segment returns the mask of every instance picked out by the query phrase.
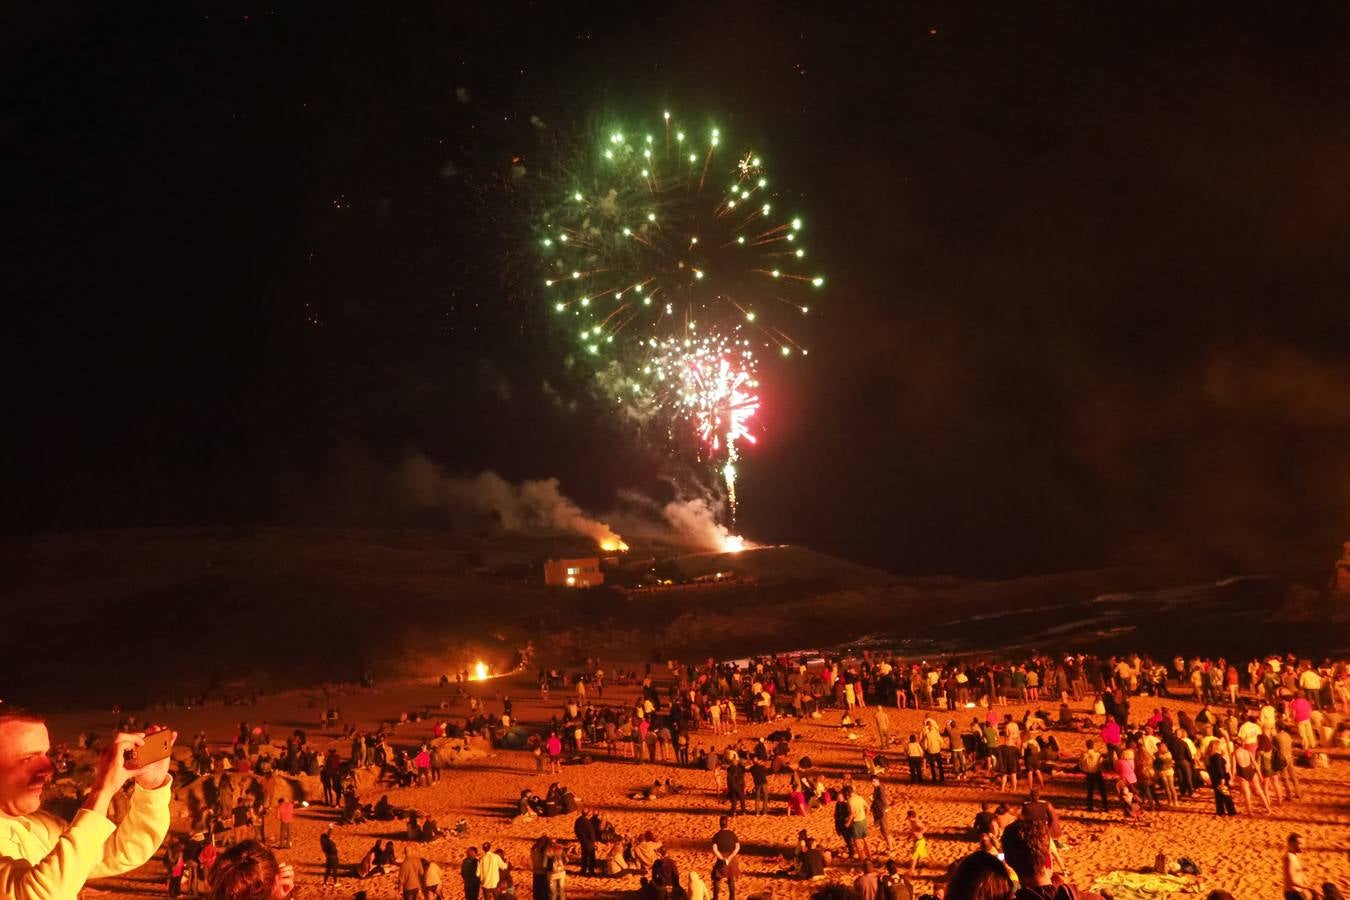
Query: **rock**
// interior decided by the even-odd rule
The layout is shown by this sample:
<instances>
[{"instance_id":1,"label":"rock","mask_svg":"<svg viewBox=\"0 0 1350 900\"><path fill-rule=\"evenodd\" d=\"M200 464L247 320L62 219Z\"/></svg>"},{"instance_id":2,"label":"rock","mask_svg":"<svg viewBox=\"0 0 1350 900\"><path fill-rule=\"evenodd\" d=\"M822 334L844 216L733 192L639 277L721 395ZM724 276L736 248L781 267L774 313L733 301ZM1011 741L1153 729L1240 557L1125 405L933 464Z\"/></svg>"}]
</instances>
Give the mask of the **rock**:
<instances>
[{"instance_id":1,"label":"rock","mask_svg":"<svg viewBox=\"0 0 1350 900\"><path fill-rule=\"evenodd\" d=\"M458 738L441 738L432 741L432 751L436 756L439 766L449 767L468 761L487 757L490 752L490 746L485 738L478 737L462 737Z\"/></svg>"}]
</instances>

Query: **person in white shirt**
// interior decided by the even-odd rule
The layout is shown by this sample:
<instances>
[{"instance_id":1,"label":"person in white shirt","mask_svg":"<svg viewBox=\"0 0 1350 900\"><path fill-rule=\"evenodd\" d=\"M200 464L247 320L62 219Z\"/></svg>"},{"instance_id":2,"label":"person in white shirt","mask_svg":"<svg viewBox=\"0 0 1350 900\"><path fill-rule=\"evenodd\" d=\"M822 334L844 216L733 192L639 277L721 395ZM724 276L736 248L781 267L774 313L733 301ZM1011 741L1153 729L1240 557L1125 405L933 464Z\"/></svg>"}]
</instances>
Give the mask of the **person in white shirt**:
<instances>
[{"instance_id":1,"label":"person in white shirt","mask_svg":"<svg viewBox=\"0 0 1350 900\"><path fill-rule=\"evenodd\" d=\"M1287 839L1287 850L1284 861L1284 900L1315 900L1321 895L1310 886L1302 866L1300 856L1302 850L1301 835L1292 832Z\"/></svg>"},{"instance_id":2,"label":"person in white shirt","mask_svg":"<svg viewBox=\"0 0 1350 900\"><path fill-rule=\"evenodd\" d=\"M105 747L96 764L92 789L70 823L40 809L43 792L54 776L48 730L42 717L10 707L0 706L0 896L10 900L75 897L85 886L86 880L125 873L144 865L160 847L169 829L171 784L169 757L136 769L129 767L127 754L145 743L143 733L120 733ZM131 780L136 781L128 813L118 826L105 816L112 798Z\"/></svg>"},{"instance_id":3,"label":"person in white shirt","mask_svg":"<svg viewBox=\"0 0 1350 900\"><path fill-rule=\"evenodd\" d=\"M1239 743L1252 752L1256 751L1257 745L1262 733L1262 728L1251 715L1248 715L1243 723L1239 726L1237 735Z\"/></svg>"},{"instance_id":4,"label":"person in white shirt","mask_svg":"<svg viewBox=\"0 0 1350 900\"><path fill-rule=\"evenodd\" d=\"M478 862L478 876L483 898L496 898L501 882L501 876L507 865L500 855L493 849L490 843L485 842L482 846L482 853Z\"/></svg>"}]
</instances>

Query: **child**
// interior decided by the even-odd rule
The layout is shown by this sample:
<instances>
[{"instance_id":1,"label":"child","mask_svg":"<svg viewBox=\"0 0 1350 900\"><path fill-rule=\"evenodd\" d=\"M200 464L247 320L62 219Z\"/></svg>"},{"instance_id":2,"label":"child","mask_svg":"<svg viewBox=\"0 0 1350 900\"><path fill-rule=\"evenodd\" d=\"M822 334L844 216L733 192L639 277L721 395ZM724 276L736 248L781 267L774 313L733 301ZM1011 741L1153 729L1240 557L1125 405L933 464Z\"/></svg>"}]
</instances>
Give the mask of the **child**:
<instances>
[{"instance_id":1,"label":"child","mask_svg":"<svg viewBox=\"0 0 1350 900\"><path fill-rule=\"evenodd\" d=\"M928 846L924 834L924 827L918 819L916 811L911 809L907 811L906 826L909 834L914 843L909 874L911 878L915 876L918 868L922 866L929 856Z\"/></svg>"}]
</instances>

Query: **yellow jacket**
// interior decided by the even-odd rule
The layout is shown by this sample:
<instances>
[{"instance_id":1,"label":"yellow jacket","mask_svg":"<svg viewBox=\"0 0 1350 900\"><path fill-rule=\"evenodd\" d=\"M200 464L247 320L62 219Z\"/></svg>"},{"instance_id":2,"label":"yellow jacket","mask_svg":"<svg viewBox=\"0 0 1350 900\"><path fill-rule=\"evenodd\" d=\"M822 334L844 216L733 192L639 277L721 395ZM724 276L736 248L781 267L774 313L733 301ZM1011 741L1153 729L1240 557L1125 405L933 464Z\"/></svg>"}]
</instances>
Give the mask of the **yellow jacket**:
<instances>
[{"instance_id":1,"label":"yellow jacket","mask_svg":"<svg viewBox=\"0 0 1350 900\"><path fill-rule=\"evenodd\" d=\"M115 875L134 870L149 860L162 844L170 825L170 802L172 781L152 791L134 787L127 816L117 827L100 812L81 809L70 823L43 811L24 817L0 816L0 898L7 900L73 900L89 879Z\"/></svg>"}]
</instances>

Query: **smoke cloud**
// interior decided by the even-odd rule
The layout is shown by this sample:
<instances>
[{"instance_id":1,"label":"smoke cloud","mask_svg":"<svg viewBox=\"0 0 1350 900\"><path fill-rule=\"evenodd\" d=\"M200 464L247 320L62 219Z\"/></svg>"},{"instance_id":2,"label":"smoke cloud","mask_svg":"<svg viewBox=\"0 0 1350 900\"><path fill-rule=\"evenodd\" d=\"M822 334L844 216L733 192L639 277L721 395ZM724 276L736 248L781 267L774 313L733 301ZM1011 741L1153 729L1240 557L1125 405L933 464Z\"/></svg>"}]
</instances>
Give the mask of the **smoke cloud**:
<instances>
[{"instance_id":1,"label":"smoke cloud","mask_svg":"<svg viewBox=\"0 0 1350 900\"><path fill-rule=\"evenodd\" d=\"M424 508L469 509L476 512L495 515L504 529L520 532L557 531L584 535L606 549L616 549L621 543L620 537L607 524L586 516L578 506L561 492L558 479L527 480L516 486L490 470L469 478L448 476L434 463L421 454L414 454L403 461L390 476L396 491L405 503Z\"/></svg>"},{"instance_id":2,"label":"smoke cloud","mask_svg":"<svg viewBox=\"0 0 1350 900\"><path fill-rule=\"evenodd\" d=\"M748 545L738 537L731 534L727 527L717 522L716 516L720 505L701 498L671 501L662 508L664 519L675 533L700 546L715 550L740 549Z\"/></svg>"}]
</instances>

